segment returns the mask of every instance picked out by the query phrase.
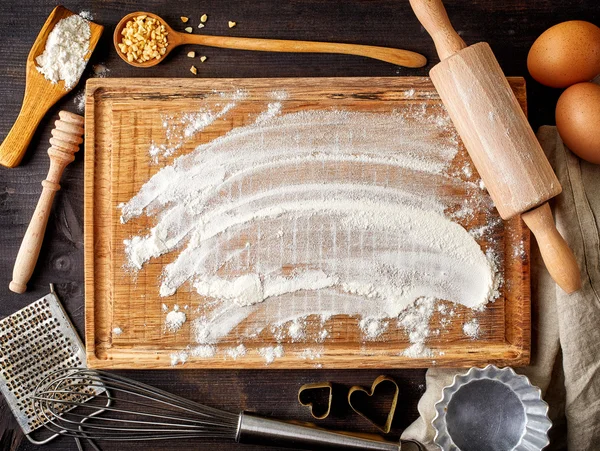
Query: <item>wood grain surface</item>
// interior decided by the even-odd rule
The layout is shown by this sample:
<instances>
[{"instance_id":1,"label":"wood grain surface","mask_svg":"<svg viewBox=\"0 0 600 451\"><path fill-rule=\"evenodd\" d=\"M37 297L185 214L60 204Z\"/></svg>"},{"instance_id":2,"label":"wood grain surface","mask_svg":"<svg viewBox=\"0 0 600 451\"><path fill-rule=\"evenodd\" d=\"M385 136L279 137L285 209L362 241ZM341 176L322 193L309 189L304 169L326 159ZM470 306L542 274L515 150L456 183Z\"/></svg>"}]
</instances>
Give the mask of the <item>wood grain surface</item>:
<instances>
[{"instance_id":1,"label":"wood grain surface","mask_svg":"<svg viewBox=\"0 0 600 451\"><path fill-rule=\"evenodd\" d=\"M201 67L200 77L416 76L425 76L438 59L432 41L413 15L408 1L390 0L347 1L291 0L285 2L266 0L224 2L217 0L166 2L162 0L147 0L142 8L161 15L180 31L186 26L178 20L183 15L195 18L204 13L210 14L211 33L265 38L317 40L388 46L413 50L428 56L429 64L421 69L403 69L358 57L338 55L299 55L259 53L188 46L178 49L168 60L152 69L136 69L125 64L114 51L110 39L114 27L124 14L141 9L138 0L72 0L64 5L73 11L88 10L93 13L95 21L107 27L83 77L92 76L91 65L103 62L109 68L111 77L191 77L187 52L193 49L212 58ZM61 108L75 111L73 100L81 91L81 85L59 102L42 121L19 168L0 170L0 316L6 316L47 293L49 281L55 283L59 295L82 337L84 332L83 219L83 150L66 170L55 203L38 264L26 294L18 296L8 290L15 257L40 194L48 166L47 148L53 121ZM526 76L529 102L529 120L535 129L541 125L554 123L554 106L561 91L536 84L527 74L526 55L535 38L549 27L561 21L578 19L600 24L600 4L595 0L564 1L560 0L483 0L479 1L447 0L445 4L453 24L467 43L489 41L506 75ZM186 397L234 411L245 408L275 417L311 421L309 412L296 402L297 389L304 383L328 380L337 382L343 391L357 383L368 387L382 370L345 371L341 370L192 370L188 371L140 371L123 373ZM0 97L4 105L0 120L0 137L5 137L18 114L24 91L26 58L39 30L56 4L54 0L3 0L0 6ZM417 402L424 389L424 370L386 370L399 383L401 390L398 412L392 430L393 437L417 417ZM64 438L39 449L25 439L5 403L0 403L0 450L77 450L74 441ZM351 413L342 401L334 414L317 424L333 428L371 431L375 430ZM123 446L117 443L102 445L105 450L154 450L173 449L173 443L152 442ZM565 428L554 428L551 450L564 449ZM232 450L231 445L214 443L209 448L216 451ZM238 26L230 31L227 27L227 20L237 20ZM192 443L178 444L184 449L191 449ZM250 450L268 449L255 446L243 448Z\"/></svg>"},{"instance_id":2,"label":"wood grain surface","mask_svg":"<svg viewBox=\"0 0 600 451\"><path fill-rule=\"evenodd\" d=\"M183 287L170 297L161 298L158 293L158 280L170 258L159 258L148 263L135 275L126 270L124 240L149 221L144 219L125 225L121 224L117 206L133 197L144 183L164 164L153 164L148 151L149 137L159 142L164 133L164 117L175 117L204 109L212 110L222 102L222 97L213 93L245 92L246 96L223 120L217 121L188 142L177 154L183 154L257 117L270 101L270 92L286 92L282 114L308 110L335 110L379 113L427 111L413 120L411 127L420 128L431 117L447 117L440 100L429 78L403 77L364 78L157 80L96 79L88 81L86 92L86 134L85 217L86 341L88 365L100 368L170 368L170 354L195 344L193 328L188 323L176 334L164 333L162 303L189 305L188 315L209 301ZM409 358L400 352L409 346L406 332L392 321L389 328L377 341L365 342L355 318L338 314L326 323L333 333L320 346L318 360L299 357L310 343L284 339L285 355L270 364L270 368L314 368L316 362L326 368L377 368L445 366L464 367L488 364L520 366L530 362L529 232L518 217L503 223L496 212L486 216L487 193L480 190L468 194L449 182L438 187L439 195L457 199L459 205L466 196L472 196L473 214L458 222L469 229L487 227L491 232L478 239L480 246L499 256L497 269L504 279L500 297L476 315L465 306L449 304L457 316L446 326L441 315L433 317L430 328L442 332L427 338L427 345L435 352L432 357ZM237 360L222 358L225 349L240 344L234 332L217 343L217 355L207 358L189 356L184 368L265 368L264 359L256 350L279 342L268 331L269 319L254 315L240 324L241 329L268 329L256 337L243 339L248 354ZM325 174L334 170L345 183L365 184L360 174L377 174L377 164L348 163L328 166L326 172L309 183L326 183ZM461 142L448 173L459 173L471 160ZM390 188L411 183L410 173L398 172L387 167ZM463 334L462 325L474 317L480 322L480 338L475 341ZM266 174L277 184L276 173L264 173L240 181L234 190L256 186ZM510 83L522 107L526 107L524 80L516 77ZM287 176L291 183L304 183L302 173L311 174L310 166L300 166ZM451 125L433 141L442 149L450 143ZM251 225L240 234L241 247L246 241L258 244ZM306 319L308 327L321 321L316 315ZM372 242L368 230L358 241ZM297 235L317 239L300 228ZM307 297L318 296L318 291L308 291ZM412 183L427 183L427 179L415 179ZM117 327L123 331L117 336L112 331ZM397 252L395 241L389 252ZM382 243L381 253L387 249Z\"/></svg>"}]
</instances>

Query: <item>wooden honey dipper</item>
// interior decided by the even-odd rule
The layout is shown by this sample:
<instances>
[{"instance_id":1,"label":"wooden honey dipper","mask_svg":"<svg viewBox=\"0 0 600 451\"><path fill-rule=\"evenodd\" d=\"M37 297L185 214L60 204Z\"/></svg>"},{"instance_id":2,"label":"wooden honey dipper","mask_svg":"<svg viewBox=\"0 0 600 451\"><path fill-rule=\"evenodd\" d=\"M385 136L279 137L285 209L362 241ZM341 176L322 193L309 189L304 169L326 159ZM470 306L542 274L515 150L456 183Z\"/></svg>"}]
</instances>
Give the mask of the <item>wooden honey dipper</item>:
<instances>
[{"instance_id":1,"label":"wooden honey dipper","mask_svg":"<svg viewBox=\"0 0 600 451\"><path fill-rule=\"evenodd\" d=\"M27 284L34 270L40 251L55 194L60 188L60 180L65 167L75 159L74 155L79 149L79 145L83 142L84 124L84 117L65 111L59 111L59 119L55 123L55 128L51 131L52 137L49 141L52 146L47 150L50 158L50 166L47 177L42 183L43 189L32 218L24 237L18 253L13 271L13 278L9 285L9 289L17 294L25 292Z\"/></svg>"}]
</instances>

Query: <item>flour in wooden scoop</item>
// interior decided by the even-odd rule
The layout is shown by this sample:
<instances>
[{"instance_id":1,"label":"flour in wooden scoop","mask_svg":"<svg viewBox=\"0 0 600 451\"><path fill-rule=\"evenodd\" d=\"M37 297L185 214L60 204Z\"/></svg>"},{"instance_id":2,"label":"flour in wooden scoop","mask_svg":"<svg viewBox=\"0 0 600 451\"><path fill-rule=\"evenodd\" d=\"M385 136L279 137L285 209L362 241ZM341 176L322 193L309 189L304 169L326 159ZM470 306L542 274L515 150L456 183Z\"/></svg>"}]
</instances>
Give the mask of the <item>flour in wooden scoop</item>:
<instances>
[{"instance_id":1,"label":"flour in wooden scoop","mask_svg":"<svg viewBox=\"0 0 600 451\"><path fill-rule=\"evenodd\" d=\"M425 106L384 113L331 110L310 110L283 114L282 101L274 99L251 125L237 127L161 168L130 201L120 206L123 224L145 215L153 218L154 227L125 241L128 266L135 270L143 269L144 264L165 254L178 254L164 269L158 288L162 296L171 296L186 283L207 301L191 322L197 345L213 345L234 332L240 343L269 327L279 342L286 334L293 340L321 342L327 338L326 320L336 315L357 316L365 340L376 339L393 321L406 328L413 346L405 354L413 357L432 356L425 343L435 300L445 300L478 310L497 295L499 278L491 258L484 253L471 234L452 219L464 209L465 198L477 198L478 184L447 174L459 143L446 115L427 115ZM202 113L204 118L217 119L236 109L232 102ZM309 337L304 329L304 318L320 315L322 327ZM441 187L454 186L462 196L449 195ZM278 357L280 353L264 353L267 363ZM427 313L408 316L408 312L422 311L427 304ZM262 327L244 326L249 318Z\"/></svg>"},{"instance_id":2,"label":"flour in wooden scoop","mask_svg":"<svg viewBox=\"0 0 600 451\"><path fill-rule=\"evenodd\" d=\"M72 15L57 22L47 37L44 52L36 58L36 68L46 79L55 84L63 79L65 90L69 90L75 86L80 78L87 64L86 57L89 52L89 43L91 34L89 21L79 15Z\"/></svg>"}]
</instances>

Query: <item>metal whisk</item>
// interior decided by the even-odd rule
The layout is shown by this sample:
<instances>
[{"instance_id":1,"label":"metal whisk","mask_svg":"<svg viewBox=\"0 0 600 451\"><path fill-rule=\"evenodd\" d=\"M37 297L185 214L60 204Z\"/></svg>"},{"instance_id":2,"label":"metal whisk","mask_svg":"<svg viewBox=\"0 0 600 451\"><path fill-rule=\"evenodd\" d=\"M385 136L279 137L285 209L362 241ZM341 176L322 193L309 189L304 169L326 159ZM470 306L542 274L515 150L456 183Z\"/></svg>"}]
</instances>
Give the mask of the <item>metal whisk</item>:
<instances>
[{"instance_id":1,"label":"metal whisk","mask_svg":"<svg viewBox=\"0 0 600 451\"><path fill-rule=\"evenodd\" d=\"M236 414L205 406L136 381L106 372L79 368L53 373L40 382L32 398L35 412L50 430L60 434L88 439L122 441L199 438L223 439L237 442L311 449L350 449L390 451L415 451L424 449L417 442L407 441L395 443L361 437L263 418L244 412Z\"/></svg>"}]
</instances>

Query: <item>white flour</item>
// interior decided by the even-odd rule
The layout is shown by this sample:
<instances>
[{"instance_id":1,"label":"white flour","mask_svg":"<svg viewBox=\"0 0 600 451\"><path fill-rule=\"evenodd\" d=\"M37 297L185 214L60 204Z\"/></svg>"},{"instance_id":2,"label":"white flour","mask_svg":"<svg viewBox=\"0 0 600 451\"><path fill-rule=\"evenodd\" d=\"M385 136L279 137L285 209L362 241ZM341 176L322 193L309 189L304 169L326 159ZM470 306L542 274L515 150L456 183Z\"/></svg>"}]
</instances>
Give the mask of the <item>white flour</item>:
<instances>
[{"instance_id":1,"label":"white flour","mask_svg":"<svg viewBox=\"0 0 600 451\"><path fill-rule=\"evenodd\" d=\"M265 360L265 364L271 364L275 359L283 357L285 353L283 347L280 345L275 346L259 348L258 352Z\"/></svg>"},{"instance_id":2,"label":"white flour","mask_svg":"<svg viewBox=\"0 0 600 451\"><path fill-rule=\"evenodd\" d=\"M479 322L477 319L473 319L468 322L466 322L463 326L463 331L465 335L473 339L475 339L479 338L480 330Z\"/></svg>"},{"instance_id":3,"label":"white flour","mask_svg":"<svg viewBox=\"0 0 600 451\"><path fill-rule=\"evenodd\" d=\"M99 63L100 64L95 64L92 69L93 71L93 77L96 78L106 78L110 72L110 70L105 64Z\"/></svg>"},{"instance_id":4,"label":"white flour","mask_svg":"<svg viewBox=\"0 0 600 451\"><path fill-rule=\"evenodd\" d=\"M91 34L89 22L78 15L73 15L59 21L48 35L44 52L36 58L37 69L48 80L54 84L61 80L65 81L65 89L69 90L76 85L86 66L86 56L89 51L89 42Z\"/></svg>"},{"instance_id":5,"label":"white flour","mask_svg":"<svg viewBox=\"0 0 600 451\"><path fill-rule=\"evenodd\" d=\"M412 357L430 357L435 354L425 344L431 333L428 326L438 298L478 310L497 295L500 281L492 257L483 252L471 234L455 221L483 206L463 202L463 198L481 199L479 182L449 175L447 171L457 151L457 135L448 136L449 119L444 115L426 115L425 106L401 112L371 113L325 110L281 114L286 95L277 93L252 125L238 127L180 157L157 172L128 203L120 205L123 224L145 215L154 218L154 226L147 232L125 240L128 267L140 271L146 262L171 252L178 255L164 268L159 289L161 296L171 296L187 282L208 301L191 322L196 344L212 346L234 331L239 338L256 336L265 326L270 327L276 340L323 342L329 336L324 323L334 315L356 316L365 340L375 340L388 330L394 318L406 330L411 344L403 354ZM151 156L171 156L196 134L234 109L243 96L229 93L230 102L206 107L203 111L165 120L167 143L150 145ZM258 349L267 364L285 354L282 345ZM322 328L308 336L303 319L314 314L321 317ZM254 330L242 327L247 318L265 318L264 326ZM461 196L445 195L439 187L454 186Z\"/></svg>"},{"instance_id":6,"label":"white flour","mask_svg":"<svg viewBox=\"0 0 600 451\"><path fill-rule=\"evenodd\" d=\"M85 93L85 89L86 88L82 87L72 100L76 108L78 113L83 113L85 109L85 99L86 101ZM110 69L101 63L93 66L92 71L91 78L106 78L110 72ZM82 15L82 13L79 14Z\"/></svg>"},{"instance_id":7,"label":"white flour","mask_svg":"<svg viewBox=\"0 0 600 451\"><path fill-rule=\"evenodd\" d=\"M403 355L414 358L419 357L431 357L434 355L432 351L426 347L425 343L430 334L429 321L434 312L435 298L419 298L415 303L414 308L406 310L401 316L398 323L405 328L409 335L409 340L412 345L403 351Z\"/></svg>"},{"instance_id":8,"label":"white flour","mask_svg":"<svg viewBox=\"0 0 600 451\"><path fill-rule=\"evenodd\" d=\"M214 346L210 345L200 345L191 349L191 355L196 357L207 358L213 357L216 353L216 349Z\"/></svg>"},{"instance_id":9,"label":"white flour","mask_svg":"<svg viewBox=\"0 0 600 451\"><path fill-rule=\"evenodd\" d=\"M288 330L288 334L292 341L293 342L299 341L303 340L306 336L305 327L304 321L300 320L295 320L290 323Z\"/></svg>"},{"instance_id":10,"label":"white flour","mask_svg":"<svg viewBox=\"0 0 600 451\"><path fill-rule=\"evenodd\" d=\"M308 348L304 350L300 353L299 357L305 360L317 360L321 358L322 354L324 351L322 347L321 348L315 349Z\"/></svg>"},{"instance_id":11,"label":"white flour","mask_svg":"<svg viewBox=\"0 0 600 451\"><path fill-rule=\"evenodd\" d=\"M171 366L174 366L180 363L183 364L187 361L189 357L189 353L183 350L181 351L175 352L170 354Z\"/></svg>"},{"instance_id":12,"label":"white flour","mask_svg":"<svg viewBox=\"0 0 600 451\"><path fill-rule=\"evenodd\" d=\"M369 317L360 320L359 325L366 339L370 340L374 340L378 338L388 327L388 322L379 320L375 318Z\"/></svg>"},{"instance_id":13,"label":"white flour","mask_svg":"<svg viewBox=\"0 0 600 451\"><path fill-rule=\"evenodd\" d=\"M179 330L183 325L186 321L186 314L179 310L179 306L175 305L172 311L171 311L166 315L165 324L165 328L170 332L175 332Z\"/></svg>"},{"instance_id":14,"label":"white flour","mask_svg":"<svg viewBox=\"0 0 600 451\"><path fill-rule=\"evenodd\" d=\"M197 112L184 114L176 119L171 116L167 116L163 117L163 124L166 130L167 144L158 144L154 142L150 145L149 153L154 163L158 163L160 157L168 157L180 150L184 143L192 138L219 119L223 117L238 104L237 102L246 98L247 94L244 90L237 90L232 93L215 93L226 103L215 103L212 108L206 107Z\"/></svg>"},{"instance_id":15,"label":"white flour","mask_svg":"<svg viewBox=\"0 0 600 451\"><path fill-rule=\"evenodd\" d=\"M85 109L85 91L83 88L81 91L77 93L77 95L73 98L73 102L76 108L78 113L83 113Z\"/></svg>"},{"instance_id":16,"label":"white flour","mask_svg":"<svg viewBox=\"0 0 600 451\"><path fill-rule=\"evenodd\" d=\"M242 344L241 344L236 347L230 348L225 351L226 355L234 360L235 360L239 357L241 357L245 356L247 351L246 347Z\"/></svg>"},{"instance_id":17,"label":"white flour","mask_svg":"<svg viewBox=\"0 0 600 451\"><path fill-rule=\"evenodd\" d=\"M93 21L94 19L93 14L90 12L92 11L83 10L79 12L79 16L89 21Z\"/></svg>"}]
</instances>

